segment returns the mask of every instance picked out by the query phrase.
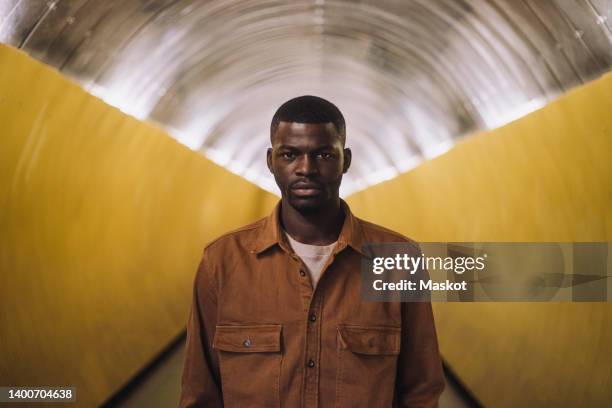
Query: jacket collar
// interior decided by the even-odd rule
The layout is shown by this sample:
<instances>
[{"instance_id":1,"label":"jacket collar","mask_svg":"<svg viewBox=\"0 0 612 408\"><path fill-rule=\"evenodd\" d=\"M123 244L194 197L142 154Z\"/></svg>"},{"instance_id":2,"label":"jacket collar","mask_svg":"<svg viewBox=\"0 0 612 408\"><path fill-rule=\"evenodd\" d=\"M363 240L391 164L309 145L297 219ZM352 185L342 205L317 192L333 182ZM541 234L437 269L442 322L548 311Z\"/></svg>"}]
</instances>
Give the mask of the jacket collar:
<instances>
[{"instance_id":1,"label":"jacket collar","mask_svg":"<svg viewBox=\"0 0 612 408\"><path fill-rule=\"evenodd\" d=\"M271 214L265 219L251 246L251 252L258 254L263 252L274 245L278 245L288 252L292 252L284 234L281 230L280 216L281 200L279 200ZM345 219L338 238L338 244L334 252L337 253L349 246L354 250L363 255L362 249L363 239L363 232L358 218L353 215L347 203L343 200L340 201L345 214Z\"/></svg>"}]
</instances>

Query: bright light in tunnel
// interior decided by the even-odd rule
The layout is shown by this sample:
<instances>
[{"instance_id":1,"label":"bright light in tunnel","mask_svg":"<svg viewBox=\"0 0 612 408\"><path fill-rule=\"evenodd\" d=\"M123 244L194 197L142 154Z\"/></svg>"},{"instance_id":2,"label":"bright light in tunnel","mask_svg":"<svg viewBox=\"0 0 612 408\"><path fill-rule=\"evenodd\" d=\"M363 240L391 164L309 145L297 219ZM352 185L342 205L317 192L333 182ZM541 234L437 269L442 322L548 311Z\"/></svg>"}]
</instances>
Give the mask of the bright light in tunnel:
<instances>
[{"instance_id":1,"label":"bright light in tunnel","mask_svg":"<svg viewBox=\"0 0 612 408\"><path fill-rule=\"evenodd\" d=\"M260 178L260 175L258 171L252 168L247 168L245 172L243 173L243 177L247 180L254 183L257 183Z\"/></svg>"},{"instance_id":2,"label":"bright light in tunnel","mask_svg":"<svg viewBox=\"0 0 612 408\"><path fill-rule=\"evenodd\" d=\"M401 172L402 173L412 169L420 164L422 160L420 157L416 156L412 156L403 159L397 163L397 167L400 173Z\"/></svg>"},{"instance_id":3,"label":"bright light in tunnel","mask_svg":"<svg viewBox=\"0 0 612 408\"><path fill-rule=\"evenodd\" d=\"M230 168L231 157L226 151L212 148L209 148L204 151L204 155L211 160L221 166ZM231 166L234 167L236 166Z\"/></svg>"},{"instance_id":4,"label":"bright light in tunnel","mask_svg":"<svg viewBox=\"0 0 612 408\"><path fill-rule=\"evenodd\" d=\"M272 193L278 196L280 196L279 188L278 187L275 182L273 178L265 177L260 177L260 178L258 182L259 186L263 188L263 189Z\"/></svg>"},{"instance_id":5,"label":"bright light in tunnel","mask_svg":"<svg viewBox=\"0 0 612 408\"><path fill-rule=\"evenodd\" d=\"M211 148L204 149L204 155L213 162L225 168L236 175L243 177L247 180L257 185L263 189L276 195L280 195L274 180L267 171L263 174L255 168L246 166L245 164L233 159L227 154L226 150Z\"/></svg>"},{"instance_id":6,"label":"bright light in tunnel","mask_svg":"<svg viewBox=\"0 0 612 408\"><path fill-rule=\"evenodd\" d=\"M421 108L413 107L404 112L408 116L405 120L409 125L410 132L422 155L409 154L405 147L391 153L393 165L378 163L376 169L372 172L351 177L345 177L340 193L344 197L373 185L393 178L416 167L424 160L432 159L450 150L454 146L454 141L434 118ZM271 175L267 172L262 172L259 166L251 167L235 157L236 153L244 144L239 137L227 137L221 140L218 147L205 147L205 135L214 130L225 113L231 111L231 107L226 103L216 106L205 114L196 118L187 126L188 130L182 130L167 126L166 130L180 143L195 151L203 150L205 156L217 164L273 193L278 195L278 189ZM139 119L146 119L148 115L147 109L141 105L127 103L123 92L114 92L102 86L93 84L88 87L90 92L106 102ZM497 127L519 118L543 106L546 102L544 97L530 101L502 115L483 115L483 119L489 128ZM384 123L382 131L388 143L399 146L398 142L404 137L401 131L394 128L392 124ZM363 132L356 132L355 137L364 137ZM363 120L360 116L355 120ZM402 155L409 155L404 159Z\"/></svg>"},{"instance_id":7,"label":"bright light in tunnel","mask_svg":"<svg viewBox=\"0 0 612 408\"><path fill-rule=\"evenodd\" d=\"M225 167L230 171L236 174L244 177L244 174L247 169L246 165L243 163L236 160L230 160L228 164L227 163Z\"/></svg>"},{"instance_id":8,"label":"bright light in tunnel","mask_svg":"<svg viewBox=\"0 0 612 408\"><path fill-rule=\"evenodd\" d=\"M367 175L365 179L366 179L367 184L371 185L375 184L391 179L395 177L399 174L398 170L392 166L388 166L379 169Z\"/></svg>"},{"instance_id":9,"label":"bright light in tunnel","mask_svg":"<svg viewBox=\"0 0 612 408\"><path fill-rule=\"evenodd\" d=\"M192 150L198 150L202 146L203 138L200 133L184 131L172 128L167 128L168 132L180 143L186 146Z\"/></svg>"},{"instance_id":10,"label":"bright light in tunnel","mask_svg":"<svg viewBox=\"0 0 612 408\"><path fill-rule=\"evenodd\" d=\"M495 129L518 119L528 114L545 106L547 102L545 98L535 98L524 103L520 103L513 107L503 112L496 112L493 114L485 114L483 113L482 118L485 124L488 129Z\"/></svg>"},{"instance_id":11,"label":"bright light in tunnel","mask_svg":"<svg viewBox=\"0 0 612 408\"><path fill-rule=\"evenodd\" d=\"M427 145L423 148L423 154L426 159L432 159L446 152L451 149L454 144L451 140L446 140L438 143L434 143Z\"/></svg>"},{"instance_id":12,"label":"bright light in tunnel","mask_svg":"<svg viewBox=\"0 0 612 408\"><path fill-rule=\"evenodd\" d=\"M108 104L115 107L124 113L134 117L140 120L146 120L150 112L149 110L126 97L126 91L116 86L110 89L98 84L92 83L84 86L84 88L93 95L101 99Z\"/></svg>"}]
</instances>

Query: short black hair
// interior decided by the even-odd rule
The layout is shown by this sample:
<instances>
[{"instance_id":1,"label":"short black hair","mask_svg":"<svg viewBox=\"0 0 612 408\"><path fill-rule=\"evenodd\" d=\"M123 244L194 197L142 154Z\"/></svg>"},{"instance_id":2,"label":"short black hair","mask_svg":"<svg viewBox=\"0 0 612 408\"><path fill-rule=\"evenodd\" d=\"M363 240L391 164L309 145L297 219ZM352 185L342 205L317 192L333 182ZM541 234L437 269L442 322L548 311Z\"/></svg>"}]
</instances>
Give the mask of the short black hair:
<instances>
[{"instance_id":1,"label":"short black hair","mask_svg":"<svg viewBox=\"0 0 612 408\"><path fill-rule=\"evenodd\" d=\"M279 122L309 123L313 124L328 123L332 123L340 136L343 145L345 144L346 136L346 131L345 120L341 112L337 106L325 99L316 96L308 95L304 95L289 100L282 104L275 113L272 119L270 129L270 140L278 128Z\"/></svg>"}]
</instances>

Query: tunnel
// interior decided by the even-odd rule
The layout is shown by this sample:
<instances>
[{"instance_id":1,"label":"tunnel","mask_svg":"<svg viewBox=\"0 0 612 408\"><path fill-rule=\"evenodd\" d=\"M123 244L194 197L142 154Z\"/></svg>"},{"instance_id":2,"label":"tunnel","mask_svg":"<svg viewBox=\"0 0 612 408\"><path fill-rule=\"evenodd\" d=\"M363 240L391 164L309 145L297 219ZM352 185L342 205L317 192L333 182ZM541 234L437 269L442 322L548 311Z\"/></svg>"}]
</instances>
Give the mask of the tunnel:
<instances>
[{"instance_id":1,"label":"tunnel","mask_svg":"<svg viewBox=\"0 0 612 408\"><path fill-rule=\"evenodd\" d=\"M1 0L0 7L0 387L73 387L78 407L162 407L178 405L187 323L196 272L205 246L223 234L269 215L282 195L266 162L271 119L281 103L300 95L316 95L337 104L346 119L346 143L353 154L339 192L355 215L421 242L446 242L600 244L601 297L567 301L502 301L431 302L446 381L439 407L606 407L612 397L612 284L608 252L612 235L612 2L608 0L109 0ZM0 406L25 406L0 399Z\"/></svg>"}]
</instances>

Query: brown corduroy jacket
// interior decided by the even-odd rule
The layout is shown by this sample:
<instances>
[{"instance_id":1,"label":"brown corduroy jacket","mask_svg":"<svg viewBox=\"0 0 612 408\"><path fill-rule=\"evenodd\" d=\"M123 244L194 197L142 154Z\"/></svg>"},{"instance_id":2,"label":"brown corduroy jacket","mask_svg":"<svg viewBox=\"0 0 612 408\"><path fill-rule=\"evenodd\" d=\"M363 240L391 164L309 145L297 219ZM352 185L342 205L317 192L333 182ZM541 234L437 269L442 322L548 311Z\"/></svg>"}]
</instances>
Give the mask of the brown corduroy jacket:
<instances>
[{"instance_id":1,"label":"brown corduroy jacket","mask_svg":"<svg viewBox=\"0 0 612 408\"><path fill-rule=\"evenodd\" d=\"M180 408L195 407L435 407L445 384L430 303L366 302L360 297L360 268L362 244L372 242L410 242L419 253L418 246L403 236L355 217L343 201L346 216L336 246L314 291L306 268L288 244L279 224L280 203L269 217L220 237L205 248L195 279L192 307L187 326L186 358L182 379Z\"/></svg>"}]
</instances>

